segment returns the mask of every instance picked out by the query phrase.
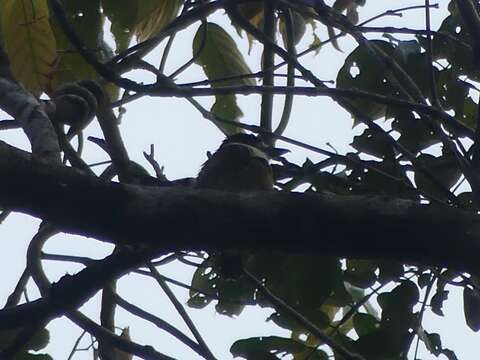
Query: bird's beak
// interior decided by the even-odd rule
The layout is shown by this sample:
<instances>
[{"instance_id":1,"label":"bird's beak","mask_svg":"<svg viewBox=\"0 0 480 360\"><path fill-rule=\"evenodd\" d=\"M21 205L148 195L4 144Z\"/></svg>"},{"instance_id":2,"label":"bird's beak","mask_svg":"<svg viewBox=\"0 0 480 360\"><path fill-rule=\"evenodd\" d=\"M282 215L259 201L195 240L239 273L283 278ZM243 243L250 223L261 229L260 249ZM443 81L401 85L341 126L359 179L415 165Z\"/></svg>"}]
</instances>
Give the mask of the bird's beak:
<instances>
[{"instance_id":1,"label":"bird's beak","mask_svg":"<svg viewBox=\"0 0 480 360\"><path fill-rule=\"evenodd\" d=\"M286 149L271 147L269 148L267 148L265 152L266 152L268 156L272 159L277 159L279 158L283 155L289 152L290 152L290 150Z\"/></svg>"}]
</instances>

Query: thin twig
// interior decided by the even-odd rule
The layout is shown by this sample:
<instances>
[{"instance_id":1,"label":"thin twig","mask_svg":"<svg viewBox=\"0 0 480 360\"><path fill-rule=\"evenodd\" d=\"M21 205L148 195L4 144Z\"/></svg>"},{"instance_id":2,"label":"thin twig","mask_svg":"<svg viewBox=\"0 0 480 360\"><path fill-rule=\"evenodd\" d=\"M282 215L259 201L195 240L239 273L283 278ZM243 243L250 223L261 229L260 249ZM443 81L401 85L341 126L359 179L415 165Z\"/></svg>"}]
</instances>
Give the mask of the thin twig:
<instances>
[{"instance_id":1,"label":"thin twig","mask_svg":"<svg viewBox=\"0 0 480 360\"><path fill-rule=\"evenodd\" d=\"M441 106L436 87L435 76L435 69L433 65L433 39L430 32L431 28L430 13L430 0L425 0L425 25L427 33L427 41L426 50L428 58L428 62L430 67L429 78L431 95L432 97L432 101L433 105L439 109L441 109Z\"/></svg>"},{"instance_id":2,"label":"thin twig","mask_svg":"<svg viewBox=\"0 0 480 360\"><path fill-rule=\"evenodd\" d=\"M191 319L185 310L183 306L178 300L158 271L154 266L149 263L148 267L150 271L160 286L174 306L177 311L182 318L202 349L202 353L204 357L211 360L216 359L205 342Z\"/></svg>"},{"instance_id":3,"label":"thin twig","mask_svg":"<svg viewBox=\"0 0 480 360\"><path fill-rule=\"evenodd\" d=\"M67 360L71 360L76 352L81 340L87 332L84 329L81 334L77 339L75 342L73 347L67 359Z\"/></svg>"},{"instance_id":4,"label":"thin twig","mask_svg":"<svg viewBox=\"0 0 480 360\"><path fill-rule=\"evenodd\" d=\"M121 297L117 294L115 294L115 300L118 305L123 308L130 313L150 322L159 328L167 332L174 337L183 343L194 351L201 356L205 356L203 350L198 344L193 341L182 332L178 329L169 323L162 319L130 303Z\"/></svg>"},{"instance_id":5,"label":"thin twig","mask_svg":"<svg viewBox=\"0 0 480 360\"><path fill-rule=\"evenodd\" d=\"M270 39L271 42L275 43L275 5L273 0L265 0L263 3L263 12L264 16L263 27L263 32L266 37ZM263 79L263 86L274 86L274 78L272 69L274 65L275 52L273 50L266 42L263 45L262 70L264 72ZM260 121L261 127L271 132L272 128L273 102L273 93L266 93L262 95ZM263 140L267 143L271 143L271 138L267 137Z\"/></svg>"}]
</instances>

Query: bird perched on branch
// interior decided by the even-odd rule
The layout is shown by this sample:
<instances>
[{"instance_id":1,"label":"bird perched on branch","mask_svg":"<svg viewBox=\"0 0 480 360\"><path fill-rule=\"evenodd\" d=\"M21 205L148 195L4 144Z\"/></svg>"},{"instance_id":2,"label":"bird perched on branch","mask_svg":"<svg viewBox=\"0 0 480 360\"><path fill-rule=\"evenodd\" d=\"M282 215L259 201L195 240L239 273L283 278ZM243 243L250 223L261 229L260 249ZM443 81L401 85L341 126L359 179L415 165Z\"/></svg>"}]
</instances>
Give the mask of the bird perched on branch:
<instances>
[{"instance_id":1,"label":"bird perched on branch","mask_svg":"<svg viewBox=\"0 0 480 360\"><path fill-rule=\"evenodd\" d=\"M273 176L269 161L277 158L289 151L269 146L264 143L261 138L253 135L239 133L226 138L218 149L203 165L198 175L196 184L197 188L209 189L233 192L241 192L273 190L274 186ZM242 269L240 251L230 250L224 251L215 258L221 274L225 279L239 279Z\"/></svg>"},{"instance_id":2,"label":"bird perched on branch","mask_svg":"<svg viewBox=\"0 0 480 360\"><path fill-rule=\"evenodd\" d=\"M272 147L265 144L259 137L248 134L239 133L228 137L224 140L220 147L203 165L197 177L197 187L234 192L272 190L274 184L272 172L269 162L271 159L275 159L288 152L288 150Z\"/></svg>"}]
</instances>

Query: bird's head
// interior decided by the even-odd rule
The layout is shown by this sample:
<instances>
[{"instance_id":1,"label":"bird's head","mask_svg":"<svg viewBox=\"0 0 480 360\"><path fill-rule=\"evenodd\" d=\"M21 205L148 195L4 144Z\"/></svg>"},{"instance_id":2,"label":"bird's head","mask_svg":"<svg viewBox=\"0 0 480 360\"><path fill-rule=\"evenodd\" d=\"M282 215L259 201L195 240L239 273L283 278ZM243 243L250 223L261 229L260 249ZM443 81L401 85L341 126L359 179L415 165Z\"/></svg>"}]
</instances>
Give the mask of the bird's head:
<instances>
[{"instance_id":1,"label":"bird's head","mask_svg":"<svg viewBox=\"0 0 480 360\"><path fill-rule=\"evenodd\" d=\"M252 151L252 152L256 157L263 158L268 161L272 159L277 159L288 152L290 150L275 147L267 145L260 137L250 134L241 133L237 133L229 136L224 140L220 148L222 148L235 145L239 145L249 147Z\"/></svg>"}]
</instances>

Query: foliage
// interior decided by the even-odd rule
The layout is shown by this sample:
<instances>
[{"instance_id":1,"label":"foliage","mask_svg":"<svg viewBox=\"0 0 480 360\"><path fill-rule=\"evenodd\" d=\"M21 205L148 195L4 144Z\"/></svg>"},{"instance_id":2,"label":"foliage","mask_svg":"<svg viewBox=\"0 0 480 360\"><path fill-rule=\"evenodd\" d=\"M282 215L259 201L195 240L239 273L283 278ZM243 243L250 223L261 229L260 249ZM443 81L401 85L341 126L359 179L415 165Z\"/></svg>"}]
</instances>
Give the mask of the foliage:
<instances>
[{"instance_id":1,"label":"foliage","mask_svg":"<svg viewBox=\"0 0 480 360\"><path fill-rule=\"evenodd\" d=\"M308 1L296 5L279 0L273 13L266 13L262 2L241 3L238 9L249 27L236 19L231 7L219 6L217 14L224 10L238 32L235 36L231 27L211 19L201 10L219 2L185 2L178 0L62 0L68 21L88 51L94 54L100 65L112 70L118 76L134 68L150 71L156 76L159 93L186 97L225 134L243 131L240 120L244 116L235 96L240 93L301 93L295 86L266 88L257 85L257 79L264 79L272 69L262 69L257 73L251 69L239 44L245 32L252 46L262 46L264 57L273 51L299 73L302 81L314 82L296 61L301 57L294 52L282 53L290 41L300 46L305 43L304 34L324 36L326 31L320 20L353 34L359 45L347 55L335 79L336 87L328 95L351 114L359 133L352 140L350 153L327 156L317 164L308 159L302 165L283 160L274 166L279 190L291 191L303 186L306 192L339 195L385 196L427 203L433 206L451 206L478 212L475 190L477 179L471 174L478 171L477 127L479 69L476 39L469 32L456 1L450 1L448 15L431 37L420 31L408 31L409 39L397 37L395 28L384 28L384 37L365 40L362 27L349 27L333 16L323 19L321 9L308 6ZM367 359L405 359L418 339L432 355L456 359L454 351L443 346L440 335L422 321L426 311L443 316L442 308L453 285L463 289L465 323L473 332L480 329L480 286L478 276L432 266L374 259L346 259L326 256L244 252L242 256L245 268L277 296L343 348ZM133 91L116 79L102 77L94 64L78 51L47 0L2 0L1 5L2 41L11 61L14 76L34 95L50 94L64 84L86 79L107 83L114 101L118 99L119 90L125 90L126 100ZM196 267L189 289L188 306L201 310L213 302L218 313L233 317L241 314L246 305L272 307L272 299L265 295L245 276L234 279L224 279L219 268L219 254L200 252L176 254L177 258ZM230 348L232 355L253 359L274 359L287 355L295 359L314 359L341 358L337 351L283 308L276 307L267 321L290 332L290 337L265 336L238 340ZM165 38L171 39L184 28L195 34L192 41L192 58L166 81L161 66L142 63L141 59ZM194 64L200 65L207 79L201 84L216 100L211 109L203 109L186 90L199 90L198 84L185 84L179 89L172 85L178 75ZM29 354L29 350L40 351L48 342L44 337L38 346L28 343L15 359L49 359L47 355ZM254 30L261 32L268 17L274 17L276 32L261 38ZM0 349L7 348L11 341L10 333L0 332ZM105 24L108 19L115 44L110 46ZM321 48L315 40L304 52L311 53ZM353 91L353 96L344 96L335 89ZM388 239L358 239L354 241L388 241ZM316 231L319 238L311 241L321 241L322 231L320 226ZM297 119L281 119L292 125ZM291 71L288 79L296 84ZM262 129L271 136L273 129ZM167 44L164 56L170 56ZM321 50L317 62L323 61ZM471 185L458 187L463 182Z\"/></svg>"}]
</instances>

